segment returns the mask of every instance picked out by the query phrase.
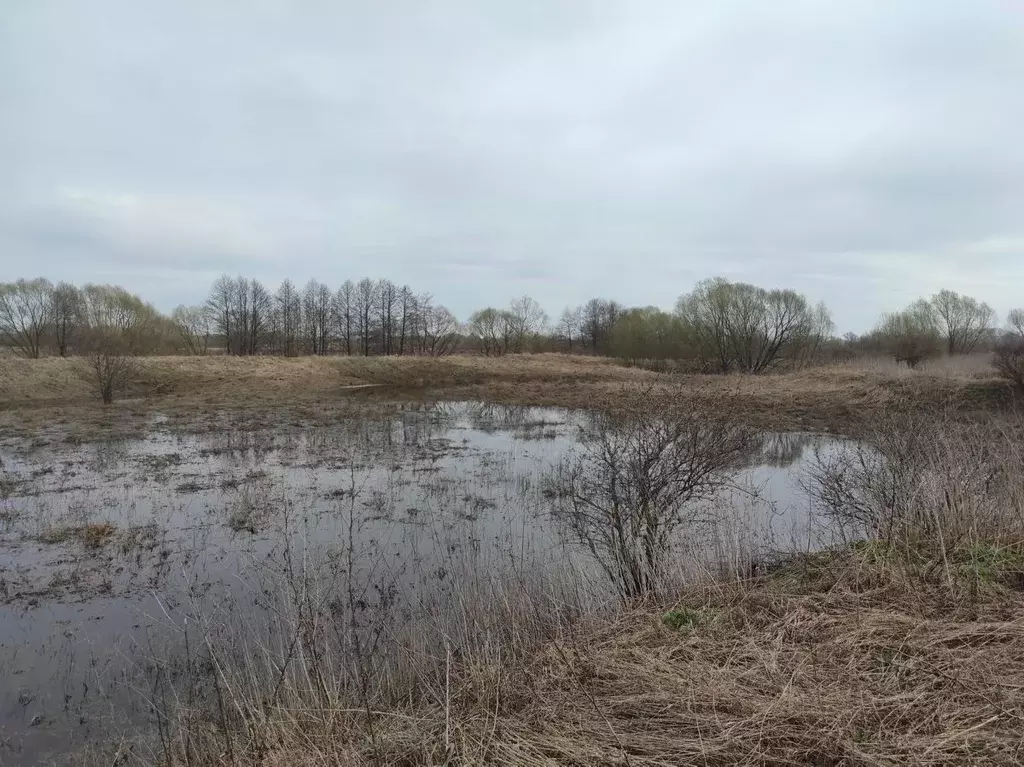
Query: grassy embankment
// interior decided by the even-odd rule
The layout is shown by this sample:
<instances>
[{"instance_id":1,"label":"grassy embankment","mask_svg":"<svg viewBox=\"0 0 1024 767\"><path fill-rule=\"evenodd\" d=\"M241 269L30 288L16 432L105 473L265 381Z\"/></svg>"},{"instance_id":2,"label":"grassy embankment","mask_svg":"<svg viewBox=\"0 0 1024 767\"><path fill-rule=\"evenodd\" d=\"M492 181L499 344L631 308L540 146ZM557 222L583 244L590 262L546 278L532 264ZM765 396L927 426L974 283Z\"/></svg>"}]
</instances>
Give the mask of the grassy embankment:
<instances>
[{"instance_id":1,"label":"grassy embankment","mask_svg":"<svg viewBox=\"0 0 1024 767\"><path fill-rule=\"evenodd\" d=\"M997 380L985 360L960 368L939 364L916 372L878 363L837 365L769 376L672 376L624 366L605 358L556 355L528 355L493 359L476 357L424 358L300 358L166 357L140 358L128 389L109 411L129 415L156 408L187 425L212 413L227 411L254 414L265 425L267 412L278 412L282 421L316 420L359 400L477 399L501 403L606 409L652 385L681 385L689 397L746 414L753 425L782 430L813 429L846 429L866 416L893 408L952 409L969 415L998 409L1009 397L1008 387ZM6 425L54 422L103 424L109 418L76 371L80 362L57 358L30 360L5 358L0 366L0 406Z\"/></svg>"}]
</instances>

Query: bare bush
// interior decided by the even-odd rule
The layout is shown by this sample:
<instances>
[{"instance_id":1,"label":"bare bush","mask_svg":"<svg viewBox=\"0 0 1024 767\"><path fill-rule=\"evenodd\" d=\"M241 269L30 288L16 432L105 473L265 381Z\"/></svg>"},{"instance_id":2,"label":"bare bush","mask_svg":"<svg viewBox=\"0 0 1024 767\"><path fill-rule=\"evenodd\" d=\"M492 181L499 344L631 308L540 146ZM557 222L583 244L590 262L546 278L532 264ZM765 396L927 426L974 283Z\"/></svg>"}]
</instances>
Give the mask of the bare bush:
<instances>
[{"instance_id":1,"label":"bare bush","mask_svg":"<svg viewBox=\"0 0 1024 767\"><path fill-rule=\"evenodd\" d=\"M934 414L916 416L894 414L875 422L860 442L851 442L825 453L818 452L807 469L803 483L816 510L853 538L867 538L940 550L944 553L982 542L1017 541L1024 530L1024 498L1016 471L1021 464L1020 446L1012 431L1020 425L965 424Z\"/></svg>"},{"instance_id":2,"label":"bare bush","mask_svg":"<svg viewBox=\"0 0 1024 767\"><path fill-rule=\"evenodd\" d=\"M101 399L104 404L111 404L116 394L123 390L135 372L136 367L135 358L129 354L126 339L118 334L107 332L93 332L85 341L80 371L81 376Z\"/></svg>"},{"instance_id":3,"label":"bare bush","mask_svg":"<svg viewBox=\"0 0 1024 767\"><path fill-rule=\"evenodd\" d=\"M992 363L999 375L1014 385L1019 391L1024 392L1024 337L1008 336L996 348Z\"/></svg>"},{"instance_id":4,"label":"bare bush","mask_svg":"<svg viewBox=\"0 0 1024 767\"><path fill-rule=\"evenodd\" d=\"M695 406L678 392L656 394L648 390L641 403L614 417L599 418L592 434L587 434L571 456L557 470L550 493L554 515L590 550L624 598L653 593L658 587L676 535L684 523L695 518L695 502L710 499L729 482L733 470L751 446L751 433L728 415Z\"/></svg>"}]
</instances>

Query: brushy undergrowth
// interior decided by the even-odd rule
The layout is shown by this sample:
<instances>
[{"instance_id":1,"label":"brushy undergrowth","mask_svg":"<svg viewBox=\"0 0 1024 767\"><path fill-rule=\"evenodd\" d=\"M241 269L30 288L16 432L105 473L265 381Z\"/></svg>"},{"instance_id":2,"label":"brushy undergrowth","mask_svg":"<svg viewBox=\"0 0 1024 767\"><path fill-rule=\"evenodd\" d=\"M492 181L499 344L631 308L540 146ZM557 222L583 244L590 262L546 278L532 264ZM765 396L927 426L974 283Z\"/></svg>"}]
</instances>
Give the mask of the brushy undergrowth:
<instances>
[{"instance_id":1,"label":"brushy undergrowth","mask_svg":"<svg viewBox=\"0 0 1024 767\"><path fill-rule=\"evenodd\" d=\"M725 578L710 564L704 576L663 582L640 595L599 598L591 571L542 571L523 562L446 562L446 589L410 595L358 584L352 550L318 560L311 550L284 549L282 560L256 590L269 618L255 624L251 614L196 600L180 622L187 657L153 658L157 742L127 742L108 758L174 765L643 765L786 765L1019 764L1024 756L1024 492L1020 489L1019 424L982 425L966 430L954 419L908 420L903 414L879 420L863 430L869 441L820 455L808 472L807 488L816 510L844 543L736 568ZM344 495L353 522L357 515L354 490ZM663 451L644 451L654 469Z\"/></svg>"},{"instance_id":2,"label":"brushy undergrowth","mask_svg":"<svg viewBox=\"0 0 1024 767\"><path fill-rule=\"evenodd\" d=\"M683 590L675 604L641 603L598 614L544 622L539 616L553 607L511 592L485 616L472 613L474 641L437 654L405 635L406 661L363 686L351 684L353 669L315 660L298 649L292 661L298 674L284 666L264 667L256 656L232 669L229 654L214 652L223 705L204 714L178 709L178 730L167 751L173 764L302 765L552 765L801 764L1016 764L1021 758L1024 702L1024 594L1004 577L1019 568L1019 554L980 552L951 593L946 578L932 578L929 557L879 545L860 545L795 559L755 581L703 584Z\"/></svg>"}]
</instances>

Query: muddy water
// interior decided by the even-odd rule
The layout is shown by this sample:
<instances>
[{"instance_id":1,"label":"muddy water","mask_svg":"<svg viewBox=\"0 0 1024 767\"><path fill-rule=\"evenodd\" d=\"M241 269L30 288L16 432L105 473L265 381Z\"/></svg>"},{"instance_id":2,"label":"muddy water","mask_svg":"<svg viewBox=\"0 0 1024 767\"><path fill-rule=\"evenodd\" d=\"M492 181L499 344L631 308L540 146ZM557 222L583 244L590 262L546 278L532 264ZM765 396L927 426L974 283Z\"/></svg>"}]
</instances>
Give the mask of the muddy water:
<instances>
[{"instance_id":1,"label":"muddy water","mask_svg":"<svg viewBox=\"0 0 1024 767\"><path fill-rule=\"evenodd\" d=\"M544 477L572 447L589 416L564 410L463 404L387 407L329 426L268 425L267 429L182 435L164 431L157 416L145 438L81 443L50 433L42 439L4 443L0 455L0 764L33 764L58 761L90 744L154 725L154 703L164 692L151 670L175 648L183 613L201 601L200 611L260 611L260 580L267 564L305 562L314 550L341 552L366 588L358 602L407 600L442 588L468 556L476 569L501 560L532 571L553 565L589 568L586 554L546 514ZM794 480L811 450L831 448L828 439L806 435L766 435L737 478L738 490L718 503L737 512L730 525L702 547L710 552L726 538L746 534L768 549L809 546L806 504ZM594 588L603 588L594 568Z\"/></svg>"}]
</instances>

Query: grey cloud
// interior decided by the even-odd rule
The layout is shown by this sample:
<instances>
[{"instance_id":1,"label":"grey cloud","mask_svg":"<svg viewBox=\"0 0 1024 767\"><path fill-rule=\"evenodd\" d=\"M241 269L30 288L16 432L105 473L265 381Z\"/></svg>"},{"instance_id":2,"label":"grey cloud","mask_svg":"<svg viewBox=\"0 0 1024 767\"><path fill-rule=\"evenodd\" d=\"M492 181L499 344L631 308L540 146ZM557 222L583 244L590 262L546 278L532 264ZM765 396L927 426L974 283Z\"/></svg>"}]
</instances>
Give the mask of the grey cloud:
<instances>
[{"instance_id":1,"label":"grey cloud","mask_svg":"<svg viewBox=\"0 0 1024 767\"><path fill-rule=\"evenodd\" d=\"M0 22L0 98L8 109L0 127L0 280L24 276L26 263L49 277L119 281L165 307L201 299L207 281L221 271L244 272L266 280L386 276L429 291L460 314L529 291L552 312L600 293L629 303L669 305L698 279L714 275L796 287L830 303L842 329L862 330L884 311L942 286L974 290L1004 311L1016 303L1020 285L1019 245L1024 245L1024 146L1017 136L1024 117L1024 18L1010 2L775 2L470 2L292 3L276 0L142 4L123 0L15 4Z\"/></svg>"}]
</instances>

